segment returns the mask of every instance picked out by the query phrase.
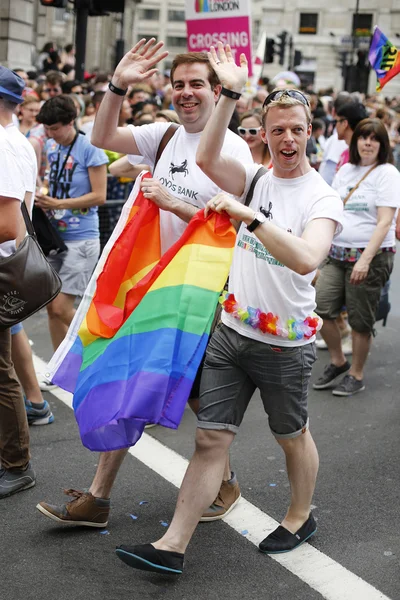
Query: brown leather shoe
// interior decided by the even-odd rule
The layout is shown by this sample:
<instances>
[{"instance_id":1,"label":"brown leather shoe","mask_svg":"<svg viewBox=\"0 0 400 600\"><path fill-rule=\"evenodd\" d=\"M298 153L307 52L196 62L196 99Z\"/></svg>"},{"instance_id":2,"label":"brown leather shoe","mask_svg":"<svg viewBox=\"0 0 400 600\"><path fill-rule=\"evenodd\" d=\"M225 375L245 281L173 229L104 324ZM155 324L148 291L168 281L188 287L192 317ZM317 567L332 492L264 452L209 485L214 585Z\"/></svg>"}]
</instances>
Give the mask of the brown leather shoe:
<instances>
[{"instance_id":1,"label":"brown leather shoe","mask_svg":"<svg viewBox=\"0 0 400 600\"><path fill-rule=\"evenodd\" d=\"M102 528L107 526L110 507L110 499L95 498L91 493L68 489L63 492L69 496L73 496L74 499L61 506L56 506L48 504L44 502L40 502L36 507L41 513L59 523Z\"/></svg>"},{"instance_id":2,"label":"brown leather shoe","mask_svg":"<svg viewBox=\"0 0 400 600\"><path fill-rule=\"evenodd\" d=\"M203 522L212 521L221 519L227 515L234 508L241 498L241 494L239 485L236 476L233 472L230 481L222 481L221 487L216 499L211 505L203 514L199 521Z\"/></svg>"}]
</instances>

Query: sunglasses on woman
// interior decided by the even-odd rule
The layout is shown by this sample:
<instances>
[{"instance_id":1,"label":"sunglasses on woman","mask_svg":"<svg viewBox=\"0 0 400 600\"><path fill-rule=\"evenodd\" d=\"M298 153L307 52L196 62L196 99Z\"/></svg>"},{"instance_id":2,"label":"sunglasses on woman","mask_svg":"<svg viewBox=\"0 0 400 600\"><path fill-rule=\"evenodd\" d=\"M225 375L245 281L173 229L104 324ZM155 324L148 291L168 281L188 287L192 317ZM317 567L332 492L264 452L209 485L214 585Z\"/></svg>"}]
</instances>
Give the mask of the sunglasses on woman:
<instances>
[{"instance_id":1,"label":"sunglasses on woman","mask_svg":"<svg viewBox=\"0 0 400 600\"><path fill-rule=\"evenodd\" d=\"M263 104L263 108L265 107L273 101L278 100L282 97L287 96L299 100L303 105L309 106L309 103L305 95L301 92L297 90L293 90L277 90L268 95Z\"/></svg>"},{"instance_id":2,"label":"sunglasses on woman","mask_svg":"<svg viewBox=\"0 0 400 600\"><path fill-rule=\"evenodd\" d=\"M256 136L259 131L261 130L261 126L256 128L245 128L240 126L239 128L238 126L238 131L239 135L244 136L248 134L253 135L251 136Z\"/></svg>"}]
</instances>

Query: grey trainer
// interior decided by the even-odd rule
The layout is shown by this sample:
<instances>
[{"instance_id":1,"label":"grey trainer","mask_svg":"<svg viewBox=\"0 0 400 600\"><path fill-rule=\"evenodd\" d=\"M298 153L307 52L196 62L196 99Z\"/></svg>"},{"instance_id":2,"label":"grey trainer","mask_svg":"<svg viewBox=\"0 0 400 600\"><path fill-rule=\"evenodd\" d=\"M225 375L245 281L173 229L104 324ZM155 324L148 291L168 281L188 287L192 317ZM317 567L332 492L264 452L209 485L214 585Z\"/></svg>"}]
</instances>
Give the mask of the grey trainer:
<instances>
[{"instance_id":1,"label":"grey trainer","mask_svg":"<svg viewBox=\"0 0 400 600\"><path fill-rule=\"evenodd\" d=\"M342 366L338 367L333 364L328 364L325 368L322 375L318 379L313 385L313 389L317 390L321 390L331 388L335 386L339 378L340 377L345 374L349 371L351 367L350 363L347 360Z\"/></svg>"},{"instance_id":2,"label":"grey trainer","mask_svg":"<svg viewBox=\"0 0 400 600\"><path fill-rule=\"evenodd\" d=\"M9 470L2 468L0 471L0 499L2 499L24 490L28 489L34 486L36 482L36 475L30 463L29 462L27 469L23 470Z\"/></svg>"},{"instance_id":3,"label":"grey trainer","mask_svg":"<svg viewBox=\"0 0 400 600\"><path fill-rule=\"evenodd\" d=\"M362 380L357 380L354 376L347 374L338 385L332 390L332 394L336 396L340 396L344 397L351 396L357 393L365 390L365 386Z\"/></svg>"}]
</instances>

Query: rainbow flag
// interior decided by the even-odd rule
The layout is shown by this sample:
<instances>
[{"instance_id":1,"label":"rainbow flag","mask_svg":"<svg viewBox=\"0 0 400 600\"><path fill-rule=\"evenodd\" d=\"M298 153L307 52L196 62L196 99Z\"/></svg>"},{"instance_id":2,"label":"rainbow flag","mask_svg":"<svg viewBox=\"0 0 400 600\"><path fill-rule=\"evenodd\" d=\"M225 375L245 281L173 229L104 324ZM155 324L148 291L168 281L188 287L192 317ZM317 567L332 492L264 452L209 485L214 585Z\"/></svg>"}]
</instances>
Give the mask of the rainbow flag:
<instances>
[{"instance_id":1,"label":"rainbow flag","mask_svg":"<svg viewBox=\"0 0 400 600\"><path fill-rule=\"evenodd\" d=\"M369 61L372 67L376 71L377 77L377 83L376 90L381 91L386 83L389 81L400 72L400 52L387 38L377 26L375 28L369 51Z\"/></svg>"},{"instance_id":2,"label":"rainbow flag","mask_svg":"<svg viewBox=\"0 0 400 600\"><path fill-rule=\"evenodd\" d=\"M137 180L114 232L104 251L64 341L50 362L48 375L54 383L74 394L73 405L83 444L93 451L109 451L133 445L138 441L147 422L156 423L171 428L178 427L199 365L205 350L219 295L228 276L236 234L227 216L214 213L205 218L203 209L193 217L180 240L160 257L159 208L140 193L140 180Z\"/></svg>"}]
</instances>

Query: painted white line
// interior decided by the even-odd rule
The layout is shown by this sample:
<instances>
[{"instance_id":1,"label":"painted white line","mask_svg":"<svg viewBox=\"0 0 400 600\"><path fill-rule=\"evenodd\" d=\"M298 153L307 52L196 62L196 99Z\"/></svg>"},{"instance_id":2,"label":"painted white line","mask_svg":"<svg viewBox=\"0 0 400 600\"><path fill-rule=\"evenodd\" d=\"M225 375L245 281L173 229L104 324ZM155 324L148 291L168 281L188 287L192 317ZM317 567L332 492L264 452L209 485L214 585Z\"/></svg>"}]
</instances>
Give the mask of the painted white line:
<instances>
[{"instance_id":1,"label":"painted white line","mask_svg":"<svg viewBox=\"0 0 400 600\"><path fill-rule=\"evenodd\" d=\"M329 557L307 543L293 552L279 555L268 555L271 559L277 562L323 596L327 600L391 600L387 596ZM188 460L184 458L149 435L144 433L139 444L129 449L129 453L170 483L179 488L187 468ZM244 536L256 546L274 529L278 526L278 522L246 500L242 498L234 510L223 521L241 535L245 529L248 533ZM50 393L72 408L72 395L59 388L50 391ZM46 369L46 363L34 355L34 362L36 370L44 373Z\"/></svg>"}]
</instances>

